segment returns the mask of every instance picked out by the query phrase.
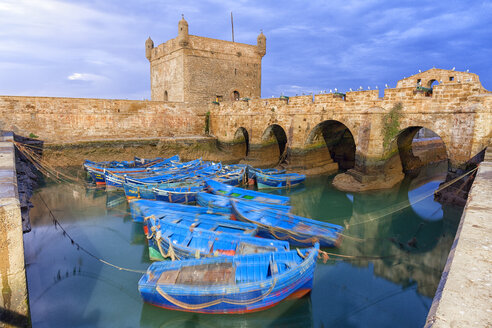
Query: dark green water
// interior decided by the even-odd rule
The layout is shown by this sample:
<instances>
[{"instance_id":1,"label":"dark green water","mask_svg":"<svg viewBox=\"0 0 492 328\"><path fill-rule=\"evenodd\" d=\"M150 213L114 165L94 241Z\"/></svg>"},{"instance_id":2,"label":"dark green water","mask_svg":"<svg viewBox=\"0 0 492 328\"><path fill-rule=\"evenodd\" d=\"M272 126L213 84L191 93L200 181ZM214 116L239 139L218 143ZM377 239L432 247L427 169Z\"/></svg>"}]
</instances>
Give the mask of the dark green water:
<instances>
[{"instance_id":1,"label":"dark green water","mask_svg":"<svg viewBox=\"0 0 492 328\"><path fill-rule=\"evenodd\" d=\"M353 195L335 190L330 183L334 176L324 176L308 179L302 187L286 193L291 196L295 214L349 226L341 248L324 250L346 256L342 257L332 256L326 264L319 262L316 270L313 290L310 295L299 300L288 300L266 311L244 315L200 315L161 309L143 303L136 287L141 274L117 270L98 261L74 247L66 236L54 226L41 197L74 240L97 256L122 267L145 270L149 264L146 243L141 224L133 223L127 212L127 206L122 194L70 185L48 184L39 189L33 199L34 207L31 211L32 231L24 236L31 313L34 327L368 327L420 327L424 324L461 216L462 208L442 206L430 197L415 204L420 197L436 189L444 177L446 167L436 166L422 171L418 178L408 178L398 187L391 190ZM383 216L403 207L395 213Z\"/></svg>"}]
</instances>

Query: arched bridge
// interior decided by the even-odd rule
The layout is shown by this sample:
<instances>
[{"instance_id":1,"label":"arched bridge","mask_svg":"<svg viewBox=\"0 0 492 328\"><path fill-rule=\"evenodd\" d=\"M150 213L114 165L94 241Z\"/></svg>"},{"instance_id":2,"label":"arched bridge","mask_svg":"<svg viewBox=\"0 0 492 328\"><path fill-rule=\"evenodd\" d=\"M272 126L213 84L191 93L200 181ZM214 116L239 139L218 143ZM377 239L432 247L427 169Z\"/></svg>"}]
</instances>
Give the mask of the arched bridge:
<instances>
[{"instance_id":1,"label":"arched bridge","mask_svg":"<svg viewBox=\"0 0 492 328\"><path fill-rule=\"evenodd\" d=\"M339 166L346 169L353 168L348 172L360 183L381 180L390 175L398 175L415 160L411 147L412 139L420 128L427 128L440 136L445 145L451 169L459 168L484 149L492 141L492 93L483 88L477 74L438 69L432 69L399 81L396 88L384 89L384 97L379 98L379 90L357 91L344 94L335 93L300 96L228 102L210 105L210 130L223 146L227 147L246 162L262 166L275 165L286 156L289 168L336 170Z\"/></svg>"}]
</instances>

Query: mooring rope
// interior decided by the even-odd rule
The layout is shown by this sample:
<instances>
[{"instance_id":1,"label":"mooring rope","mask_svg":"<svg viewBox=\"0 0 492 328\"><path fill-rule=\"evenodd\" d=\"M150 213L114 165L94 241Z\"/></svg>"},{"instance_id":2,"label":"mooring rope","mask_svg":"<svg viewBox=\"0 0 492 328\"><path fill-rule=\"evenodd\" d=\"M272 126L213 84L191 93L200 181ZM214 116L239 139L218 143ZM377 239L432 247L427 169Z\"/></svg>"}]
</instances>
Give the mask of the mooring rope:
<instances>
[{"instance_id":1,"label":"mooring rope","mask_svg":"<svg viewBox=\"0 0 492 328\"><path fill-rule=\"evenodd\" d=\"M438 189L422 196L416 200L411 204L408 202L402 202L391 207L388 207L384 209L372 212L372 214L384 212L383 213L377 216L368 220L363 221L350 224L347 222L345 222L345 227L347 231L351 226L355 226L378 220L386 216L393 214L422 201L427 198L439 192L455 183L464 177L476 171L479 167L477 167L454 179L441 185ZM385 211L389 209L389 212L385 212Z\"/></svg>"},{"instance_id":2,"label":"mooring rope","mask_svg":"<svg viewBox=\"0 0 492 328\"><path fill-rule=\"evenodd\" d=\"M59 183L64 182L69 182L77 184L85 185L78 177L74 177L64 173L57 170L49 163L45 160L43 160L41 156L34 151L27 147L36 148L40 147L34 147L30 145L23 144L15 141L12 141L15 146L19 151L22 154L44 175L51 178Z\"/></svg>"},{"instance_id":3,"label":"mooring rope","mask_svg":"<svg viewBox=\"0 0 492 328\"><path fill-rule=\"evenodd\" d=\"M110 262L98 257L74 240L72 236L68 232L60 223L55 216L41 195L41 193L37 193L40 199L47 209L52 219L56 230L57 226L62 230L64 236L68 238L73 246L82 251L91 257L102 263L119 270L122 271L132 272L142 274L146 273L146 271L131 269L123 267L110 263Z\"/></svg>"},{"instance_id":4,"label":"mooring rope","mask_svg":"<svg viewBox=\"0 0 492 328\"><path fill-rule=\"evenodd\" d=\"M86 183L79 183L82 181L77 177L73 177L58 171L46 161L41 158L41 156L29 148L43 149L40 147L28 145L13 141L16 147L40 172L59 183L66 182L78 184L88 187ZM68 237L73 245L84 252L102 263L120 270L138 273L145 273L145 271L135 270L121 267L99 258L84 248L72 238L55 217L50 209L42 197L40 193L37 193L48 210L52 218L56 228L57 224L62 229L64 236ZM376 216L368 220L363 221L350 224L344 220L346 232L351 227L378 220L412 206L410 203L405 201L390 207L367 214L369 216L376 214ZM320 251L324 262L331 256L348 259L364 259L371 260L393 257L396 255L382 256L356 256L331 253ZM414 201L413 204L420 202L429 197L441 191L455 183L466 176L476 171L479 167L477 167L454 179L441 185L438 189L423 196ZM368 238L361 238L341 233L337 233L345 238L360 242L365 242ZM167 256L172 257L176 256L174 250L169 250ZM278 229L274 227L269 228L274 232ZM160 244L158 239L157 243L160 249ZM472 177L470 176L467 181Z\"/></svg>"}]
</instances>

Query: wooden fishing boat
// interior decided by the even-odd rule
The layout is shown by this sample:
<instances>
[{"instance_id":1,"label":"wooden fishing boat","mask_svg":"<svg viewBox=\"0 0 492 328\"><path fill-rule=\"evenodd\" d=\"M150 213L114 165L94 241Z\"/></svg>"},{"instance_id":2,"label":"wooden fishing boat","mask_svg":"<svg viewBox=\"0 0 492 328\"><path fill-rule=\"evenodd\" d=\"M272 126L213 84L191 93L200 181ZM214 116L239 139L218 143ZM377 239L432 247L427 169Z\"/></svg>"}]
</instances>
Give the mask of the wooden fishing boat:
<instances>
[{"instance_id":1,"label":"wooden fishing boat","mask_svg":"<svg viewBox=\"0 0 492 328\"><path fill-rule=\"evenodd\" d=\"M300 184L305 180L306 176L301 174L296 173L276 174L264 174L256 171L256 181L258 189L275 188L290 188L296 186Z\"/></svg>"},{"instance_id":2,"label":"wooden fishing boat","mask_svg":"<svg viewBox=\"0 0 492 328\"><path fill-rule=\"evenodd\" d=\"M179 161L179 155L174 156L166 159L160 159L144 165L137 167L109 167L112 165L100 165L97 163L86 160L84 163L84 167L86 171L90 174L94 182L98 185L106 185L105 179L104 172L109 171L113 173L122 174L142 172L146 172L146 171L159 168L167 165L173 162Z\"/></svg>"},{"instance_id":3,"label":"wooden fishing boat","mask_svg":"<svg viewBox=\"0 0 492 328\"><path fill-rule=\"evenodd\" d=\"M125 178L125 182L130 182L136 184L150 184L169 183L169 182L182 180L190 177L192 173L201 170L206 169L214 164L211 162L203 162L200 158L195 160L183 163L175 163L172 167L168 167L163 170L158 170L153 174L149 174L141 176L133 176L129 173Z\"/></svg>"},{"instance_id":4,"label":"wooden fishing boat","mask_svg":"<svg viewBox=\"0 0 492 328\"><path fill-rule=\"evenodd\" d=\"M194 204L196 203L196 196L198 192L204 191L205 187L203 182L199 181L199 182L191 184L192 183L179 183L175 185L171 186L160 186L153 189L156 200L161 201L166 201L171 203Z\"/></svg>"},{"instance_id":5,"label":"wooden fishing boat","mask_svg":"<svg viewBox=\"0 0 492 328\"><path fill-rule=\"evenodd\" d=\"M195 214L188 212L165 210L160 210L152 209L145 212L145 219L144 232L148 239L149 253L149 258L154 261L159 261L164 259L153 237L157 231L161 226L164 221L189 230L204 231L210 231L218 233L241 234L241 235L254 236L257 232L257 226L250 223L231 220L220 215L205 213Z\"/></svg>"},{"instance_id":6,"label":"wooden fishing boat","mask_svg":"<svg viewBox=\"0 0 492 328\"><path fill-rule=\"evenodd\" d=\"M248 166L248 178L251 179L256 179L256 173L266 174L269 175L283 174L287 171L285 169L267 168L265 169L255 168L251 166Z\"/></svg>"},{"instance_id":7,"label":"wooden fishing boat","mask_svg":"<svg viewBox=\"0 0 492 328\"><path fill-rule=\"evenodd\" d=\"M289 203L289 197L283 196L264 193L232 186L221 183L217 181L211 180L206 180L205 183L208 191L214 194L227 196L232 198L236 198L246 200L253 200L259 202L275 204L286 205Z\"/></svg>"},{"instance_id":8,"label":"wooden fishing boat","mask_svg":"<svg viewBox=\"0 0 492 328\"><path fill-rule=\"evenodd\" d=\"M235 168L237 169L228 170L224 170L224 172L220 172L216 177L212 178L212 179L228 185L234 186L238 186L242 184L246 183L247 177L246 171L246 167Z\"/></svg>"},{"instance_id":9,"label":"wooden fishing boat","mask_svg":"<svg viewBox=\"0 0 492 328\"><path fill-rule=\"evenodd\" d=\"M144 222L144 218L151 215L156 211L165 211L184 212L196 215L197 214L214 214L223 216L223 218L228 218L231 216L228 214L219 212L212 209L196 206L172 203L160 201L156 201L144 199L134 199L129 202L130 211L134 222Z\"/></svg>"},{"instance_id":10,"label":"wooden fishing boat","mask_svg":"<svg viewBox=\"0 0 492 328\"><path fill-rule=\"evenodd\" d=\"M271 209L257 208L251 206L246 202L231 201L232 211L235 219L256 224L259 228L259 236L272 237L281 240L286 240L293 245L305 246L309 246L319 242L322 247L337 247L341 241L344 228L338 225L306 218L292 214Z\"/></svg>"},{"instance_id":11,"label":"wooden fishing boat","mask_svg":"<svg viewBox=\"0 0 492 328\"><path fill-rule=\"evenodd\" d=\"M243 313L259 311L272 307L288 297L301 297L311 290L319 245L317 244L312 248L286 252L274 252L227 257L223 257L169 262L167 261L153 263L139 281L138 286L139 291L144 301L153 305L169 309L191 312L208 313Z\"/></svg>"},{"instance_id":12,"label":"wooden fishing boat","mask_svg":"<svg viewBox=\"0 0 492 328\"><path fill-rule=\"evenodd\" d=\"M274 251L282 251L289 250L289 243L285 241L241 235L203 230L193 230L168 221L161 221L152 237L157 246L159 251L164 258L178 259L210 257L224 255L230 256L244 254Z\"/></svg>"},{"instance_id":13,"label":"wooden fishing boat","mask_svg":"<svg viewBox=\"0 0 492 328\"><path fill-rule=\"evenodd\" d=\"M213 194L204 192L199 192L196 197L198 205L204 207L208 208L216 212L231 214L232 210L230 198L226 196L218 195ZM289 212L291 207L287 205L283 205L267 203L262 203L251 200L244 200L252 206L264 208L272 208L280 211Z\"/></svg>"},{"instance_id":14,"label":"wooden fishing boat","mask_svg":"<svg viewBox=\"0 0 492 328\"><path fill-rule=\"evenodd\" d=\"M145 179L155 177L162 181L167 180L172 180L177 176L175 175L181 171L182 163L173 163L173 162L168 165L153 169L148 169L145 171L116 173L109 170L104 170L104 176L107 189L116 188L123 188L123 183L128 180L130 182L135 181L139 184L143 184L140 179Z\"/></svg>"}]
</instances>

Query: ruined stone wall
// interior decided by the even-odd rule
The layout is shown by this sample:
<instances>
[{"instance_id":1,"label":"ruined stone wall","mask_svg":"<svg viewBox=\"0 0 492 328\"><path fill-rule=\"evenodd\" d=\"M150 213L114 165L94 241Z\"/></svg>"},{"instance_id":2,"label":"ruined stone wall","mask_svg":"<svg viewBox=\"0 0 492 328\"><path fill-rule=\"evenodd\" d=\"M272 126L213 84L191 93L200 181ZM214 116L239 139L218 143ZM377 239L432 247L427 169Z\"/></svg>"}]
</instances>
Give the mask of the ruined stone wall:
<instances>
[{"instance_id":1,"label":"ruined stone wall","mask_svg":"<svg viewBox=\"0 0 492 328\"><path fill-rule=\"evenodd\" d=\"M12 131L17 134L26 137L32 134L44 141L52 143L61 143L107 139L133 139L158 138L172 136L179 136L200 135L204 133L205 123L205 118L195 113L202 111L198 105L193 106L188 104L163 102L124 100L69 98L35 97L0 96L0 129Z\"/></svg>"}]
</instances>

